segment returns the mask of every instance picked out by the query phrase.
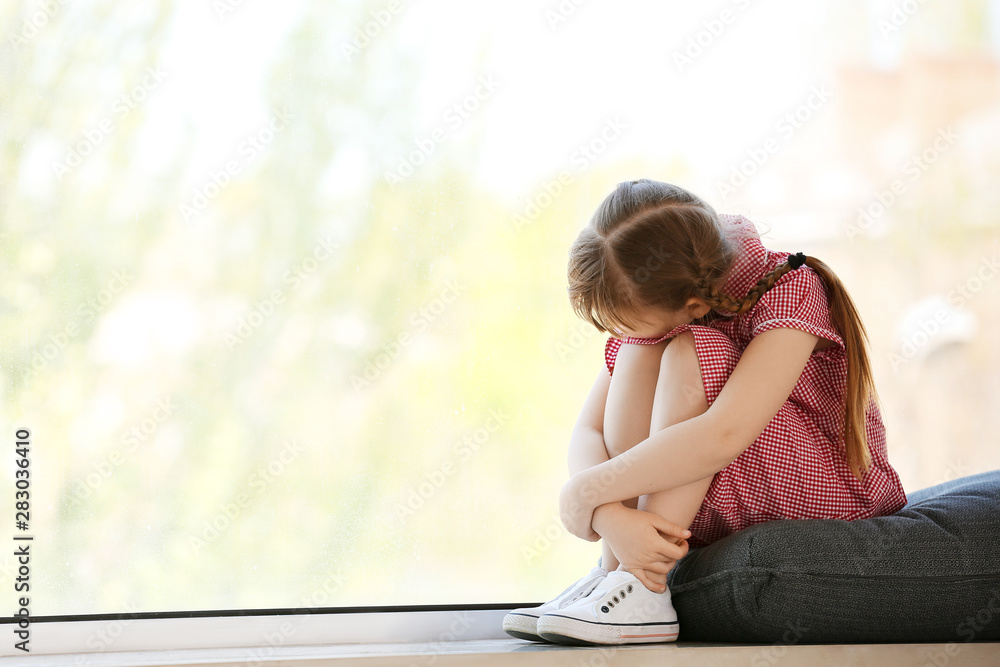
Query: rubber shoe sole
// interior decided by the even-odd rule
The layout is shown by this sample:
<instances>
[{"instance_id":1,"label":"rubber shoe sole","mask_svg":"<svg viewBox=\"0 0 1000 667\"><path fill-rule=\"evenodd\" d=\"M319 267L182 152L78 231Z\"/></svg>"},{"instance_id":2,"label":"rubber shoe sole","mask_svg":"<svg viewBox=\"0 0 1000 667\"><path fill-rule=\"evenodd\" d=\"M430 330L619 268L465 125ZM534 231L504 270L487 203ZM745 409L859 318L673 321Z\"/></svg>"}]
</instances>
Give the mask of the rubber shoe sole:
<instances>
[{"instance_id":1,"label":"rubber shoe sole","mask_svg":"<svg viewBox=\"0 0 1000 667\"><path fill-rule=\"evenodd\" d=\"M647 624L621 624L599 623L570 618L554 614L548 614L537 621L537 633L543 640L560 644L589 646L594 645L650 643L658 643L676 641L678 634L678 622Z\"/></svg>"},{"instance_id":2,"label":"rubber shoe sole","mask_svg":"<svg viewBox=\"0 0 1000 667\"><path fill-rule=\"evenodd\" d=\"M509 635L515 638L524 640L544 643L548 641L537 634L537 625L538 617L521 614L507 614L503 620L503 629Z\"/></svg>"}]
</instances>

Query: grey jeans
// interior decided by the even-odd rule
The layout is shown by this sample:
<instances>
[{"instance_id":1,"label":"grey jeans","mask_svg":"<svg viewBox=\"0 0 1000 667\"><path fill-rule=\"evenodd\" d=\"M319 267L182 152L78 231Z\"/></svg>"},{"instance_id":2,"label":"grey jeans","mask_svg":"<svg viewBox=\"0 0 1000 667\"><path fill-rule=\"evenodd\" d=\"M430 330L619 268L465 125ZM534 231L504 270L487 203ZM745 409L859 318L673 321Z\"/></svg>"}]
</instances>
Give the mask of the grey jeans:
<instances>
[{"instance_id":1,"label":"grey jeans","mask_svg":"<svg viewBox=\"0 0 1000 667\"><path fill-rule=\"evenodd\" d=\"M785 643L967 641L1000 639L1000 474L1000 469L957 479L908 494L908 504L894 515L854 521L830 520L784 520L755 525L705 547L691 550L668 575L672 599L679 616L682 640Z\"/></svg>"}]
</instances>

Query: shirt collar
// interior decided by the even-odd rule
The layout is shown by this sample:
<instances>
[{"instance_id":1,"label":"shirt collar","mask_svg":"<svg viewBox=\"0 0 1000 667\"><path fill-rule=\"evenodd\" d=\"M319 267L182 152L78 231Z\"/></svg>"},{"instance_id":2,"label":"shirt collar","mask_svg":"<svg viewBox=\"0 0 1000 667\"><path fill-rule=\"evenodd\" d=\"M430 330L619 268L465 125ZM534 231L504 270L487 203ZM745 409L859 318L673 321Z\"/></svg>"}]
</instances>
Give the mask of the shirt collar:
<instances>
[{"instance_id":1,"label":"shirt collar","mask_svg":"<svg viewBox=\"0 0 1000 667\"><path fill-rule=\"evenodd\" d=\"M751 221L741 215L728 215L722 214L720 218L736 241L739 249L739 254L721 289L722 293L737 299L743 299L758 280L772 268L770 254L761 242L759 234Z\"/></svg>"}]
</instances>

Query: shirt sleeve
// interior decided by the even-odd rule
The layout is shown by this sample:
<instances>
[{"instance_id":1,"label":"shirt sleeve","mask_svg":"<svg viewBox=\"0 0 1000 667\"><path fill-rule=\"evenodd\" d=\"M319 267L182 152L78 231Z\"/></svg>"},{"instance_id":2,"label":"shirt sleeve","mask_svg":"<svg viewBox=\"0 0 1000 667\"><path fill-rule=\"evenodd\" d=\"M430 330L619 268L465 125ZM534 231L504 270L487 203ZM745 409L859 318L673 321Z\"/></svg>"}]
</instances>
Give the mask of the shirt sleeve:
<instances>
[{"instance_id":1,"label":"shirt sleeve","mask_svg":"<svg viewBox=\"0 0 1000 667\"><path fill-rule=\"evenodd\" d=\"M796 328L835 342L843 350L845 342L832 323L828 300L822 280L819 275L806 265L785 273L761 298L751 311L750 323L751 335L755 337L766 331L777 328Z\"/></svg>"},{"instance_id":2,"label":"shirt sleeve","mask_svg":"<svg viewBox=\"0 0 1000 667\"><path fill-rule=\"evenodd\" d=\"M609 337L606 343L605 350L605 360L609 375L613 375L613 371L618 351L622 343L621 339L614 337Z\"/></svg>"},{"instance_id":3,"label":"shirt sleeve","mask_svg":"<svg viewBox=\"0 0 1000 667\"><path fill-rule=\"evenodd\" d=\"M646 338L624 337L620 338L610 337L607 342L605 348L605 360L610 375L613 375L613 370L618 352L622 344L628 343L633 344L657 344L670 337L670 332L667 334L657 338Z\"/></svg>"}]
</instances>

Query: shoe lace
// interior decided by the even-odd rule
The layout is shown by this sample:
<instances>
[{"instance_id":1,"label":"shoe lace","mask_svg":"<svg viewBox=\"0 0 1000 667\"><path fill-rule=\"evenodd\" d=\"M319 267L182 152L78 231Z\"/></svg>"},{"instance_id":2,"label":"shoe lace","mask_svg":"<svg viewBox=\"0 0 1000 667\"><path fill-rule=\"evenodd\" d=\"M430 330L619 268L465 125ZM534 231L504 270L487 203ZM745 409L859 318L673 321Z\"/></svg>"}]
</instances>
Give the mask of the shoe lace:
<instances>
[{"instance_id":1,"label":"shoe lace","mask_svg":"<svg viewBox=\"0 0 1000 667\"><path fill-rule=\"evenodd\" d=\"M598 581L594 581L587 585L582 587L578 590L570 597L563 600L562 604L565 605L571 604L581 598L591 594L600 582ZM561 598L567 594L577 584L573 584L556 597Z\"/></svg>"},{"instance_id":2,"label":"shoe lace","mask_svg":"<svg viewBox=\"0 0 1000 667\"><path fill-rule=\"evenodd\" d=\"M584 587L577 591L569 601L570 603L574 602L579 599L588 595L596 588L596 583L593 585Z\"/></svg>"}]
</instances>

